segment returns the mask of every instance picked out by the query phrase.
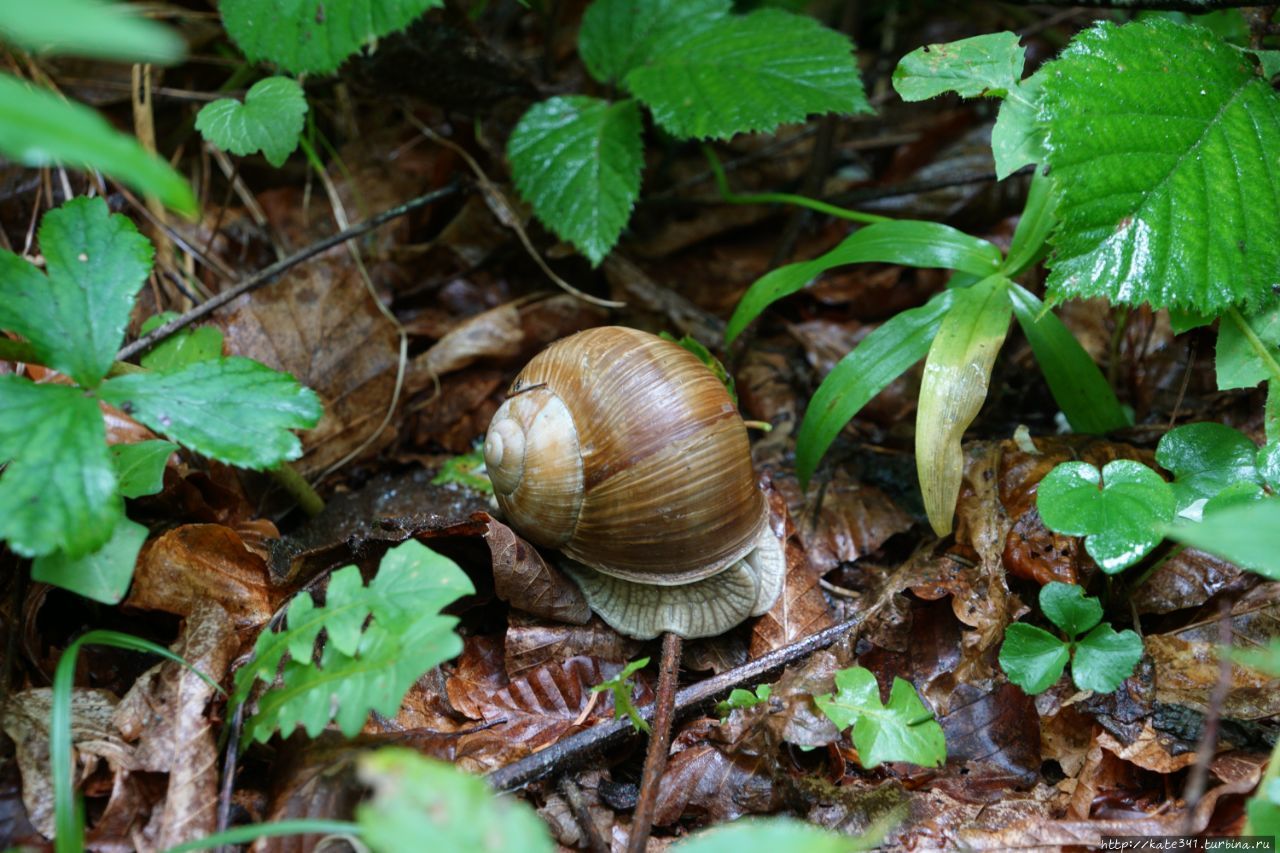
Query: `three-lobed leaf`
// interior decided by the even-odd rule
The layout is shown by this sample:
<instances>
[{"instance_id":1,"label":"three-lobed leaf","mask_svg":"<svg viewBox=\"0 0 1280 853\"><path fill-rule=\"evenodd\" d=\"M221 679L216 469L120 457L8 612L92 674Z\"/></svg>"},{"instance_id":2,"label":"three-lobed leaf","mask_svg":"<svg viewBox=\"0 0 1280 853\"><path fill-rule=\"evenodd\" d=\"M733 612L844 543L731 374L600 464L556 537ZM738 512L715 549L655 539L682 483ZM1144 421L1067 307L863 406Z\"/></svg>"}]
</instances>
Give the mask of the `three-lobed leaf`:
<instances>
[{"instance_id":1,"label":"three-lobed leaf","mask_svg":"<svg viewBox=\"0 0 1280 853\"><path fill-rule=\"evenodd\" d=\"M1202 28L1157 18L1120 26L1105 21L1077 36L1057 60L1042 69L1041 120L1048 125L1047 160L1061 196L1048 286L1056 298L1104 296L1117 303L1192 308L1218 314L1237 304L1255 305L1271 293L1280 264L1280 242L1265 236L1280 232L1280 171L1274 168L1274 151L1280 148L1280 98L1239 51Z\"/></svg>"},{"instance_id":2,"label":"three-lobed leaf","mask_svg":"<svg viewBox=\"0 0 1280 853\"><path fill-rule=\"evenodd\" d=\"M1175 497L1172 488L1153 470L1133 460L1114 460L1101 470L1085 462L1068 462L1056 466L1037 486L1037 507L1046 526L1056 532L1072 536L1085 536L1085 549L1105 573L1114 574L1138 561L1161 541L1163 525L1172 518L1175 510Z\"/></svg>"},{"instance_id":3,"label":"three-lobed leaf","mask_svg":"<svg viewBox=\"0 0 1280 853\"><path fill-rule=\"evenodd\" d=\"M633 100L611 103L596 98L575 95L551 98L530 107L513 131L507 147L515 181L522 196L530 202L540 219L585 254L595 264L599 263L614 245L625 226L639 192L643 162L639 106Z\"/></svg>"},{"instance_id":4,"label":"three-lobed leaf","mask_svg":"<svg viewBox=\"0 0 1280 853\"><path fill-rule=\"evenodd\" d=\"M173 372L132 374L108 379L100 388L101 397L162 434L205 455L246 468L262 469L301 456L301 442L290 430L312 428L323 413L318 397L288 374L280 373L250 359L230 357L194 363Z\"/></svg>"},{"instance_id":5,"label":"three-lobed leaf","mask_svg":"<svg viewBox=\"0 0 1280 853\"><path fill-rule=\"evenodd\" d=\"M226 31L251 61L270 61L291 73L329 73L334 71L350 56L372 41L402 29L428 10L442 6L444 0L326 0L322 5L310 0L221 0L219 7Z\"/></svg>"},{"instance_id":6,"label":"three-lobed leaf","mask_svg":"<svg viewBox=\"0 0 1280 853\"><path fill-rule=\"evenodd\" d=\"M1112 692L1132 674L1143 653L1142 639L1132 629L1116 632L1108 623L1098 625L1076 642L1072 664L1072 679L1079 688L1102 693Z\"/></svg>"},{"instance_id":7,"label":"three-lobed leaf","mask_svg":"<svg viewBox=\"0 0 1280 853\"><path fill-rule=\"evenodd\" d=\"M1070 659L1070 649L1068 644L1041 628L1019 622L1008 625L998 658L999 663L1011 682L1018 686L1026 693L1032 695L1042 693L1058 681Z\"/></svg>"},{"instance_id":8,"label":"three-lobed leaf","mask_svg":"<svg viewBox=\"0 0 1280 853\"><path fill-rule=\"evenodd\" d=\"M839 670L835 676L836 693L813 697L820 710L841 730L853 726L852 738L863 767L871 769L886 761L905 761L927 767L940 766L946 758L945 737L942 729L925 706L910 682L895 676L887 705L881 702L879 688L874 674L861 666Z\"/></svg>"},{"instance_id":9,"label":"three-lobed leaf","mask_svg":"<svg viewBox=\"0 0 1280 853\"><path fill-rule=\"evenodd\" d=\"M124 215L110 214L102 198L74 198L44 216L39 230L40 247L46 262L46 275L11 252L0 250L0 327L25 336L45 364L67 374L84 386L93 387L106 375L123 338L134 298L150 271L154 252L150 243Z\"/></svg>"},{"instance_id":10,"label":"three-lobed leaf","mask_svg":"<svg viewBox=\"0 0 1280 853\"><path fill-rule=\"evenodd\" d=\"M276 76L259 80L247 92L243 103L231 98L219 99L204 106L197 115L195 127L207 140L223 150L242 156L261 152L272 166L281 167L297 146L308 107L301 85L292 78Z\"/></svg>"}]
</instances>

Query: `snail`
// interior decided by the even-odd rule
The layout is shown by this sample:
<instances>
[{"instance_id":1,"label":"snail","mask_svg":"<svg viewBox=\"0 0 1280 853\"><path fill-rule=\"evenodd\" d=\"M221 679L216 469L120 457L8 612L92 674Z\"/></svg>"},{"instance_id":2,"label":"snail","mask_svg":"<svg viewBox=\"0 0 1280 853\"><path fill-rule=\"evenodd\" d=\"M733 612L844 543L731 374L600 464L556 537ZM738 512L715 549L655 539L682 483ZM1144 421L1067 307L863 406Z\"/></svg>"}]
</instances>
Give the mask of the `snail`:
<instances>
[{"instance_id":1,"label":"snail","mask_svg":"<svg viewBox=\"0 0 1280 853\"><path fill-rule=\"evenodd\" d=\"M564 568L583 591L591 608L620 633L645 640L669 631L686 638L716 635L770 608L781 591L785 566L782 544L771 528L766 502L756 483L745 426L723 384L689 351L653 335L623 327L599 327L562 339L535 356L517 377L489 425L483 454L499 508L511 526L533 543L562 551Z\"/></svg>"}]
</instances>

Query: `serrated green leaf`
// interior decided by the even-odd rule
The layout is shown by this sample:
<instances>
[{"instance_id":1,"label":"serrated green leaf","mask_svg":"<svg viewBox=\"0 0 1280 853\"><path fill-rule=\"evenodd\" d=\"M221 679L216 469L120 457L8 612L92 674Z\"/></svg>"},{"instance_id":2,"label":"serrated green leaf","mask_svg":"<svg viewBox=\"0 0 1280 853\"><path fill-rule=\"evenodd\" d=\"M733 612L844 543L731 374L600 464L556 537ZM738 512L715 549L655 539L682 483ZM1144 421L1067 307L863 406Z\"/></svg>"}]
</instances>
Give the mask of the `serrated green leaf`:
<instances>
[{"instance_id":1,"label":"serrated green leaf","mask_svg":"<svg viewBox=\"0 0 1280 853\"><path fill-rule=\"evenodd\" d=\"M179 449L176 444L159 440L150 440L127 444L117 444L109 447L117 478L119 492L123 497L134 498L157 493L163 488L163 475L168 458Z\"/></svg>"},{"instance_id":2,"label":"serrated green leaf","mask_svg":"<svg viewBox=\"0 0 1280 853\"><path fill-rule=\"evenodd\" d=\"M1044 163L1047 157L1046 140L1047 130L1039 120L1044 79L1044 74L1037 72L1010 89L1000 107L991 135L991 144L997 178L1002 180L1026 165Z\"/></svg>"},{"instance_id":3,"label":"serrated green leaf","mask_svg":"<svg viewBox=\"0 0 1280 853\"><path fill-rule=\"evenodd\" d=\"M0 250L0 327L23 335L31 343L45 365L64 372L83 385L93 387L105 376L123 339L134 297L150 272L153 254L152 246L125 216L110 214L102 198L74 198L44 216L39 230L40 246L46 262L47 276L11 252Z\"/></svg>"},{"instance_id":4,"label":"serrated green leaf","mask_svg":"<svg viewBox=\"0 0 1280 853\"><path fill-rule=\"evenodd\" d=\"M162 372L175 370L197 362L219 358L222 354L224 338L220 330L213 326L202 326L194 328L183 329L162 340L140 358L141 365L149 369ZM146 334L178 316L175 312L164 312L148 318L141 327L141 334Z\"/></svg>"},{"instance_id":5,"label":"serrated green leaf","mask_svg":"<svg viewBox=\"0 0 1280 853\"><path fill-rule=\"evenodd\" d=\"M94 0L43 0L39 3L0 3L0 39L33 53L60 54L166 65L179 61L186 53L186 44L177 33L138 14L138 7L123 3Z\"/></svg>"},{"instance_id":6,"label":"serrated green leaf","mask_svg":"<svg viewBox=\"0 0 1280 853\"><path fill-rule=\"evenodd\" d=\"M261 152L272 166L279 168L297 147L308 107L303 90L295 79L284 77L270 77L258 81L247 92L243 103L231 98L220 99L203 106L197 116L195 127L207 140L222 150L243 156Z\"/></svg>"},{"instance_id":7,"label":"serrated green leaf","mask_svg":"<svg viewBox=\"0 0 1280 853\"><path fill-rule=\"evenodd\" d=\"M1037 507L1046 526L1056 532L1073 536L1085 536L1085 549L1106 573L1113 574L1140 560L1162 539L1162 526L1173 517L1176 505L1173 490L1158 474L1146 466L1131 460L1116 460L1107 464L1101 473L1092 465L1082 462L1063 463L1054 468L1037 486Z\"/></svg>"},{"instance_id":8,"label":"serrated green leaf","mask_svg":"<svg viewBox=\"0 0 1280 853\"><path fill-rule=\"evenodd\" d=\"M1226 487L1238 481L1260 482L1256 464L1258 448L1249 438L1233 428L1218 423L1203 422L1180 426L1166 433L1157 445L1156 462L1176 476L1173 485L1179 512L1198 499L1212 498Z\"/></svg>"},{"instance_id":9,"label":"serrated green leaf","mask_svg":"<svg viewBox=\"0 0 1280 853\"><path fill-rule=\"evenodd\" d=\"M1013 284L1008 291L1014 314L1029 343L1052 394L1075 432L1093 434L1102 434L1128 426L1128 418L1110 386L1096 364L1058 317L1035 296L1020 285Z\"/></svg>"},{"instance_id":10,"label":"serrated green leaf","mask_svg":"<svg viewBox=\"0 0 1280 853\"><path fill-rule=\"evenodd\" d=\"M522 196L531 203L541 221L584 253L596 265L613 247L627 222L639 191L643 163L640 114L636 102L629 100L613 103L585 96L555 97L530 107L512 133L507 147L515 182Z\"/></svg>"},{"instance_id":11,"label":"serrated green leaf","mask_svg":"<svg viewBox=\"0 0 1280 853\"><path fill-rule=\"evenodd\" d=\"M1043 692L1059 680L1070 657L1069 645L1043 629L1023 623L1015 623L1008 625L998 658L1001 667L1011 681L1029 695L1035 695Z\"/></svg>"},{"instance_id":12,"label":"serrated green leaf","mask_svg":"<svg viewBox=\"0 0 1280 853\"><path fill-rule=\"evenodd\" d=\"M98 550L79 557L70 557L60 550L34 559L32 566L32 580L67 589L89 599L111 605L119 603L129 588L138 554L148 535L148 528L127 518L122 518L117 524L110 539Z\"/></svg>"},{"instance_id":13,"label":"serrated green leaf","mask_svg":"<svg viewBox=\"0 0 1280 853\"><path fill-rule=\"evenodd\" d=\"M429 9L442 7L444 0L326 0L321 4L313 0L221 0L219 7L226 30L247 58L253 61L270 61L291 73L330 73L336 70L347 58L378 38L403 29Z\"/></svg>"},{"instance_id":14,"label":"serrated green leaf","mask_svg":"<svg viewBox=\"0 0 1280 853\"><path fill-rule=\"evenodd\" d=\"M709 28L674 32L656 42L644 64L631 70L624 81L626 87L651 109L656 122L678 138L728 138L740 132L771 131L783 123L800 122L812 114L870 112L848 38L810 18L767 8L744 16L726 16Z\"/></svg>"},{"instance_id":15,"label":"serrated green leaf","mask_svg":"<svg viewBox=\"0 0 1280 853\"><path fill-rule=\"evenodd\" d=\"M1246 317L1232 310L1220 318L1215 357L1216 380L1219 390L1254 387L1260 382L1272 376L1272 364L1280 363L1280 299L1268 299L1262 308Z\"/></svg>"},{"instance_id":16,"label":"serrated green leaf","mask_svg":"<svg viewBox=\"0 0 1280 853\"><path fill-rule=\"evenodd\" d=\"M1103 693L1110 693L1132 674L1143 653L1142 639L1132 630L1117 632L1108 624L1103 623L1097 626L1076 643L1072 666L1072 679L1080 689Z\"/></svg>"},{"instance_id":17,"label":"serrated green leaf","mask_svg":"<svg viewBox=\"0 0 1280 853\"><path fill-rule=\"evenodd\" d=\"M732 343L742 331L771 304L802 289L823 272L836 267L857 263L873 262L892 263L924 268L954 269L984 277L996 271L1001 263L1001 254L998 248L988 242L939 223L902 220L868 225L852 233L833 249L815 259L779 267L753 283L740 301L726 328L726 343Z\"/></svg>"},{"instance_id":18,"label":"serrated green leaf","mask_svg":"<svg viewBox=\"0 0 1280 853\"><path fill-rule=\"evenodd\" d=\"M1048 163L1061 195L1049 286L1057 298L1102 296L1121 304L1192 308L1217 313L1237 304L1254 305L1270 293L1280 267L1280 242L1266 235L1280 233L1280 170L1274 169L1274 151L1280 149L1280 98L1239 53L1202 28L1153 19L1118 27L1105 21L1077 37L1056 62L1046 66L1041 118L1048 124Z\"/></svg>"},{"instance_id":19,"label":"serrated green leaf","mask_svg":"<svg viewBox=\"0 0 1280 853\"><path fill-rule=\"evenodd\" d=\"M639 3L634 0L595 0L584 13L579 33L579 52L589 72L601 83L621 82L631 70L649 60L658 44L692 32L702 32L729 14L732 9L731 0L649 0Z\"/></svg>"},{"instance_id":20,"label":"serrated green leaf","mask_svg":"<svg viewBox=\"0 0 1280 853\"><path fill-rule=\"evenodd\" d=\"M877 845L882 832L866 832L856 836L841 835L799 820L775 817L766 819L754 818L741 818L694 834L672 846L673 853L785 853L851 853L870 849Z\"/></svg>"},{"instance_id":21,"label":"serrated green leaf","mask_svg":"<svg viewBox=\"0 0 1280 853\"><path fill-rule=\"evenodd\" d=\"M805 488L822 457L843 428L876 394L927 354L930 345L953 299L954 291L948 290L934 296L923 306L900 312L873 331L839 362L824 379L808 404L797 439L796 466L801 483Z\"/></svg>"},{"instance_id":22,"label":"serrated green leaf","mask_svg":"<svg viewBox=\"0 0 1280 853\"><path fill-rule=\"evenodd\" d=\"M1272 580L1280 581L1280 499L1274 498L1231 507L1212 513L1205 513L1201 522L1186 522L1166 527L1165 534L1175 540L1223 558Z\"/></svg>"},{"instance_id":23,"label":"serrated green leaf","mask_svg":"<svg viewBox=\"0 0 1280 853\"><path fill-rule=\"evenodd\" d=\"M875 676L865 668L853 667L838 671L835 676L836 693L813 697L819 708L840 730L853 726L852 738L863 767L871 769L886 761L904 761L927 767L941 766L946 757L944 732L925 706L911 683L895 676L888 705L882 704Z\"/></svg>"},{"instance_id":24,"label":"serrated green leaf","mask_svg":"<svg viewBox=\"0 0 1280 853\"><path fill-rule=\"evenodd\" d=\"M904 101L918 101L934 97L945 92L954 92L965 98L988 96L1002 97L1020 81L1025 59L1025 49L1020 46L1018 35L1010 31L976 36L947 43L928 45L912 51L900 60L892 75L893 86Z\"/></svg>"},{"instance_id":25,"label":"serrated green leaf","mask_svg":"<svg viewBox=\"0 0 1280 853\"><path fill-rule=\"evenodd\" d=\"M301 456L301 443L290 430L314 428L323 411L315 393L297 382L293 377L246 358L232 357L200 362L170 373L140 373L116 377L103 383L100 390L101 397L162 434L211 458L248 468L261 469Z\"/></svg>"},{"instance_id":26,"label":"serrated green leaf","mask_svg":"<svg viewBox=\"0 0 1280 853\"><path fill-rule=\"evenodd\" d=\"M1103 613L1102 605L1097 598L1085 596L1084 591L1080 586L1053 581L1043 586L1039 594L1039 601L1043 611L1047 617L1070 637L1074 638L1096 626L1101 620Z\"/></svg>"},{"instance_id":27,"label":"serrated green leaf","mask_svg":"<svg viewBox=\"0 0 1280 853\"><path fill-rule=\"evenodd\" d=\"M136 139L117 131L99 114L83 105L65 100L48 91L36 88L0 73L0 153L24 165L36 167L59 163L78 168L96 169L144 193L155 196L166 205L187 216L194 216L198 208L190 185L165 161L143 149Z\"/></svg>"},{"instance_id":28,"label":"serrated green leaf","mask_svg":"<svg viewBox=\"0 0 1280 853\"><path fill-rule=\"evenodd\" d=\"M943 319L927 355L918 402L915 445L918 476L926 513L935 532L940 536L950 533L962 479L963 465L962 436L984 404L995 359L1006 337L1012 309L1008 295L1008 278L994 274L968 288L956 290L951 308Z\"/></svg>"},{"instance_id":29,"label":"serrated green leaf","mask_svg":"<svg viewBox=\"0 0 1280 853\"><path fill-rule=\"evenodd\" d=\"M479 778L405 748L384 748L362 755L357 766L361 783L373 789L372 797L356 806L356 820L361 830L361 839L372 849L382 851L422 849L425 844L441 851L467 851L471 853L551 853L555 847L544 824L530 807L512 795L498 795Z\"/></svg>"},{"instance_id":30,"label":"serrated green leaf","mask_svg":"<svg viewBox=\"0 0 1280 853\"><path fill-rule=\"evenodd\" d=\"M0 535L15 553L29 557L48 555L60 550L70 557L81 557L106 545L123 514L123 505L105 442L105 426L98 404L80 389L54 384L37 385L24 377L0 374L0 462L9 461L0 476Z\"/></svg>"}]
</instances>

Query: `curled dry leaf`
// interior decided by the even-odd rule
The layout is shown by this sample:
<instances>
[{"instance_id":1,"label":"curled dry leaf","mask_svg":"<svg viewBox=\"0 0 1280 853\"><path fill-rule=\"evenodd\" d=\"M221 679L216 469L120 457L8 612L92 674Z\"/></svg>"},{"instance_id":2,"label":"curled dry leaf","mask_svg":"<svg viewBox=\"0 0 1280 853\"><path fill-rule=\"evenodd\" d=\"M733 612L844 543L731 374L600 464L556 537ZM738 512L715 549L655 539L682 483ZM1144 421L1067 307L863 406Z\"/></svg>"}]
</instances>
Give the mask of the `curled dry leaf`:
<instances>
[{"instance_id":1,"label":"curled dry leaf","mask_svg":"<svg viewBox=\"0 0 1280 853\"><path fill-rule=\"evenodd\" d=\"M410 361L405 378L405 393L412 395L425 388L431 387L440 376L457 371L482 359L509 359L519 355L522 349L523 330L516 304L510 302L462 320L427 350Z\"/></svg>"},{"instance_id":2,"label":"curled dry leaf","mask_svg":"<svg viewBox=\"0 0 1280 853\"><path fill-rule=\"evenodd\" d=\"M548 663L580 655L590 655L605 661L624 663L640 657L641 642L624 636L606 625L602 620L593 616L586 624L574 625L548 621L512 611L508 616L508 626L505 643L505 663L507 675L512 678L518 677L530 670Z\"/></svg>"},{"instance_id":3,"label":"curled dry leaf","mask_svg":"<svg viewBox=\"0 0 1280 853\"><path fill-rule=\"evenodd\" d=\"M510 527L489 517L484 538L489 547L492 559L495 590L497 596L518 608L536 616L579 625L586 624L592 617L585 597L577 585L559 570L549 565L535 548L519 537Z\"/></svg>"}]
</instances>

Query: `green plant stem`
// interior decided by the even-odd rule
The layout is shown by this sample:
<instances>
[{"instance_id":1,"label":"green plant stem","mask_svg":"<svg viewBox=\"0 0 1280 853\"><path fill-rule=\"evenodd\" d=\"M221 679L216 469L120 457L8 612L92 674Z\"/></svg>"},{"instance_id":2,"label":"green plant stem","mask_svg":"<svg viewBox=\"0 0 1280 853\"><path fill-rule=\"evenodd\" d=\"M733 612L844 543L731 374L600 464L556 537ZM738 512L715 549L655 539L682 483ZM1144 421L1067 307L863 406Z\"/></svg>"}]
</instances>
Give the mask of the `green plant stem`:
<instances>
[{"instance_id":1,"label":"green plant stem","mask_svg":"<svg viewBox=\"0 0 1280 853\"><path fill-rule=\"evenodd\" d=\"M1280 365L1266 345L1258 336L1253 328L1235 307L1229 307L1224 315L1237 325L1243 335L1270 375L1271 381L1280 385Z\"/></svg>"},{"instance_id":2,"label":"green plant stem","mask_svg":"<svg viewBox=\"0 0 1280 853\"><path fill-rule=\"evenodd\" d=\"M237 827L169 848L165 853L186 853L192 851L208 849L224 845L249 843L259 838L292 835L317 835L361 837L359 824L349 821L310 819L280 821L269 824L254 824Z\"/></svg>"},{"instance_id":3,"label":"green plant stem","mask_svg":"<svg viewBox=\"0 0 1280 853\"><path fill-rule=\"evenodd\" d=\"M892 221L891 217L851 210L814 199L799 195L787 193L771 193L739 194L732 192L722 165L711 146L704 143L703 149L711 168L717 188L723 200L735 204L790 204L842 219L868 224L880 222Z\"/></svg>"}]
</instances>

